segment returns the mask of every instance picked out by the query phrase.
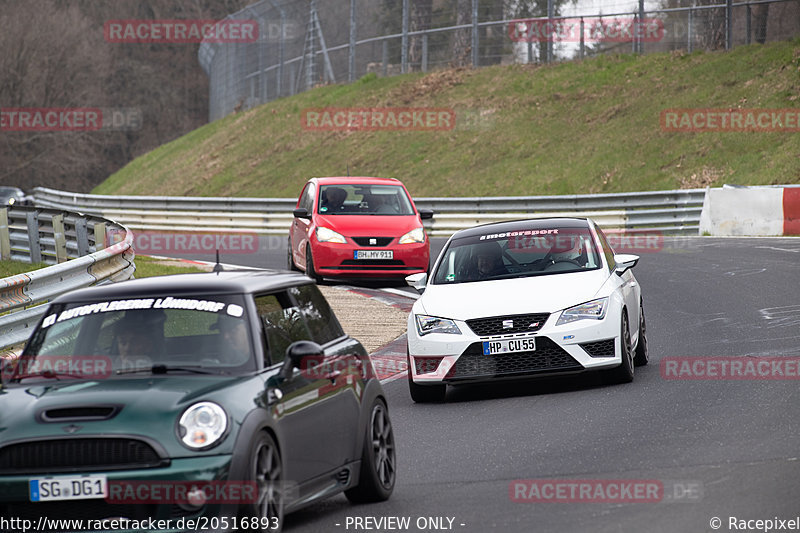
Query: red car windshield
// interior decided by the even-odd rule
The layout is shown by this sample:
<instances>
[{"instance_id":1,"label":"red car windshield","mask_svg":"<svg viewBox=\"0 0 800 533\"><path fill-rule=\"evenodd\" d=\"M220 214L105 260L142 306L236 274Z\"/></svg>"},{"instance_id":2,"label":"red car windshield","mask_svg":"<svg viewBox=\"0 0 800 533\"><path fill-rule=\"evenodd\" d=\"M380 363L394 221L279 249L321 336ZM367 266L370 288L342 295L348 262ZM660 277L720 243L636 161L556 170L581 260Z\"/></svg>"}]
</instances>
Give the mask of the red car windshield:
<instances>
[{"instance_id":1,"label":"red car windshield","mask_svg":"<svg viewBox=\"0 0 800 533\"><path fill-rule=\"evenodd\" d=\"M317 212L324 215L385 215L406 216L416 214L403 187L396 185L348 184L337 184L335 185L323 185L320 189Z\"/></svg>"}]
</instances>

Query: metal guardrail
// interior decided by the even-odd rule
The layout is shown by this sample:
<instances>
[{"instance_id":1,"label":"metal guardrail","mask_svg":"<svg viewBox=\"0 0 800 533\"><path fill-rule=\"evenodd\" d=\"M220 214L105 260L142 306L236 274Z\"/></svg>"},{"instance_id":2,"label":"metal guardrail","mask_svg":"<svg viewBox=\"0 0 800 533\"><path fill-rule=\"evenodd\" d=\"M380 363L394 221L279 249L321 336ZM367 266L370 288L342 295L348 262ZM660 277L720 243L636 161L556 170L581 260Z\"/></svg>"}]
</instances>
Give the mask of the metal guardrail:
<instances>
[{"instance_id":1,"label":"metal guardrail","mask_svg":"<svg viewBox=\"0 0 800 533\"><path fill-rule=\"evenodd\" d=\"M16 352L27 339L31 330L46 309L42 304L62 294L78 288L130 279L134 272L133 234L125 227L102 217L85 215L53 209L20 206L0 209L0 256L4 259L47 263L51 265L41 269L0 279L0 313L8 313L0 317L0 348L5 352ZM123 238L107 247L106 234L112 231Z\"/></svg>"},{"instance_id":2,"label":"metal guardrail","mask_svg":"<svg viewBox=\"0 0 800 533\"><path fill-rule=\"evenodd\" d=\"M445 236L463 228L489 222L536 216L588 216L594 218L603 228L631 230L644 229L657 230L665 234L697 234L706 189L584 195L466 198L416 198L415 203L419 209L432 209L437 213L431 221L425 221L428 232L435 236ZM287 234L296 200L291 198L219 198L185 197L112 196L72 193L37 187L32 194L37 205L82 211L119 221L134 230L170 232L200 232L251 231L261 234Z\"/></svg>"}]
</instances>

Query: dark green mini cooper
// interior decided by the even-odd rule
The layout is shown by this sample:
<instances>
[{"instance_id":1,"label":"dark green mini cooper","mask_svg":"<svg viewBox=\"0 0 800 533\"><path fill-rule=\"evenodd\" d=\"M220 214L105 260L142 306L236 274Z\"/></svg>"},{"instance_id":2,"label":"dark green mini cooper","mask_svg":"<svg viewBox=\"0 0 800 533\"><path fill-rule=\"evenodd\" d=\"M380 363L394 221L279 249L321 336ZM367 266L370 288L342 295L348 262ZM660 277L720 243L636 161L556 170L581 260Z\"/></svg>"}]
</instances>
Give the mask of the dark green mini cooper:
<instances>
[{"instance_id":1,"label":"dark green mini cooper","mask_svg":"<svg viewBox=\"0 0 800 533\"><path fill-rule=\"evenodd\" d=\"M52 302L18 360L4 364L0 394L0 514L42 526L39 530L101 529L218 530L281 530L284 514L341 491L353 502L386 501L394 488L396 463L393 434L384 393L362 344L346 335L323 296L309 278L292 272L230 272L143 279L75 291Z\"/></svg>"}]
</instances>

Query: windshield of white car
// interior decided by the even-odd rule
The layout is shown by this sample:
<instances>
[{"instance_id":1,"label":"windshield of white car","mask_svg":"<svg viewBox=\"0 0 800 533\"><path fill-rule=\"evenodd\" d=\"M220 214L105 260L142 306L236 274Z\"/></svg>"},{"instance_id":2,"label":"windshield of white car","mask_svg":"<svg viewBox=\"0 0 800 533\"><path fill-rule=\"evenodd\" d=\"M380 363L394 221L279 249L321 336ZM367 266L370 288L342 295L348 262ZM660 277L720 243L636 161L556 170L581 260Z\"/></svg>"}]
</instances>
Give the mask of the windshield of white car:
<instances>
[{"instance_id":1,"label":"windshield of white car","mask_svg":"<svg viewBox=\"0 0 800 533\"><path fill-rule=\"evenodd\" d=\"M416 214L403 187L398 185L344 184L323 185L320 189L317 212L323 215L372 215L407 216Z\"/></svg>"},{"instance_id":2,"label":"windshield of white car","mask_svg":"<svg viewBox=\"0 0 800 533\"><path fill-rule=\"evenodd\" d=\"M593 270L601 267L601 260L588 228L561 228L556 227L477 235L452 240L444 251L432 279L432 284L451 284L557 274Z\"/></svg>"},{"instance_id":3,"label":"windshield of white car","mask_svg":"<svg viewBox=\"0 0 800 533\"><path fill-rule=\"evenodd\" d=\"M29 343L13 373L3 376L12 379L47 379L54 373L60 377L65 373L89 379L134 375L164 374L160 369L192 369L189 374L211 373L225 375L238 374L255 370L256 365L244 301L242 295L188 296L165 296L158 297L138 297L58 305L51 308Z\"/></svg>"}]
</instances>

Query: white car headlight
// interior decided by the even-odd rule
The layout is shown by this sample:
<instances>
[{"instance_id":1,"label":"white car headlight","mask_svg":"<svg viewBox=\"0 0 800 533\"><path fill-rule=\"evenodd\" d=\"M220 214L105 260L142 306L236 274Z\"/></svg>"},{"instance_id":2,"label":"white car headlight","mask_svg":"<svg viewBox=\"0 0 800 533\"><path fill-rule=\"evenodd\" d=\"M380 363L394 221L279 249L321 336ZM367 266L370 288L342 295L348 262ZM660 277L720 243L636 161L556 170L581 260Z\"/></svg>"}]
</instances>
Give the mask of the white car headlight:
<instances>
[{"instance_id":1,"label":"white car headlight","mask_svg":"<svg viewBox=\"0 0 800 533\"><path fill-rule=\"evenodd\" d=\"M225 433L228 423L227 416L223 408L214 402L199 402L186 409L179 420L180 436L181 442L188 447L196 450L209 448L219 442Z\"/></svg>"},{"instance_id":2,"label":"white car headlight","mask_svg":"<svg viewBox=\"0 0 800 533\"><path fill-rule=\"evenodd\" d=\"M12 197L9 197L7 201L8 205L14 205L16 201L16 199Z\"/></svg>"},{"instance_id":3,"label":"white car headlight","mask_svg":"<svg viewBox=\"0 0 800 533\"><path fill-rule=\"evenodd\" d=\"M605 317L608 301L608 297L597 299L569 308L563 311L556 324L556 326L583 319L592 319L601 320Z\"/></svg>"},{"instance_id":4,"label":"white car headlight","mask_svg":"<svg viewBox=\"0 0 800 533\"><path fill-rule=\"evenodd\" d=\"M421 226L410 231L402 236L399 240L399 244L420 243L424 242L425 238L424 230Z\"/></svg>"},{"instance_id":5,"label":"white car headlight","mask_svg":"<svg viewBox=\"0 0 800 533\"><path fill-rule=\"evenodd\" d=\"M461 334L460 330L453 320L443 318L424 315L415 315L416 322L419 335L422 336L432 333Z\"/></svg>"},{"instance_id":6,"label":"white car headlight","mask_svg":"<svg viewBox=\"0 0 800 533\"><path fill-rule=\"evenodd\" d=\"M318 242L325 242L340 243L345 244L346 240L344 236L326 227L320 226L316 228L316 234Z\"/></svg>"}]
</instances>

